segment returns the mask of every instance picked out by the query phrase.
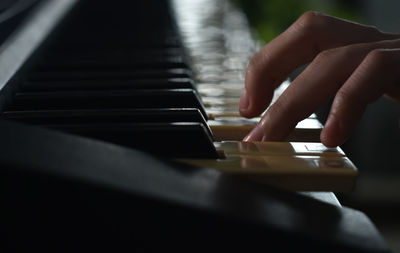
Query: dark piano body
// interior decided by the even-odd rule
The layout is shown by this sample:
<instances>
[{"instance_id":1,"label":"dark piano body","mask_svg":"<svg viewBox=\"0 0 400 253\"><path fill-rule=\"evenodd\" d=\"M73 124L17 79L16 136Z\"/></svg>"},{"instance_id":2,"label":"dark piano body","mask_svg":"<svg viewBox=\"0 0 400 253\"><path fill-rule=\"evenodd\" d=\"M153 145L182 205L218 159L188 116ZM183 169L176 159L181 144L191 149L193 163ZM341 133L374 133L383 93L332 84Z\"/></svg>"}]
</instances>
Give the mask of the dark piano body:
<instances>
[{"instance_id":1,"label":"dark piano body","mask_svg":"<svg viewBox=\"0 0 400 253\"><path fill-rule=\"evenodd\" d=\"M340 206L332 193L300 193L278 190L210 169L185 166L165 159L169 157L216 157L203 106L196 92L189 61L179 36L169 2L160 0L146 1L66 1L30 1L20 12L1 24L2 48L0 55L1 90L0 159L2 213L0 225L3 234L0 246L1 251L28 250L75 250L79 249L142 250L173 248L188 250L212 249L313 250L328 252L388 252L386 244L367 217L359 211Z\"/></svg>"}]
</instances>

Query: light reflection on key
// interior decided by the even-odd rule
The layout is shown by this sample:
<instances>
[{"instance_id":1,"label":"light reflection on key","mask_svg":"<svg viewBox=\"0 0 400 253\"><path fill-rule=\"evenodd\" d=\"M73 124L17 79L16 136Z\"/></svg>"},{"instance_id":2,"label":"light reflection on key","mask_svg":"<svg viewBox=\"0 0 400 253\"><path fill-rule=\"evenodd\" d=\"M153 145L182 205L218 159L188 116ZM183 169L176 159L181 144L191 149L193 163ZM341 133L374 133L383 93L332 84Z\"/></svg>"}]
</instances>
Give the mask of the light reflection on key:
<instances>
[{"instance_id":1,"label":"light reflection on key","mask_svg":"<svg viewBox=\"0 0 400 253\"><path fill-rule=\"evenodd\" d=\"M306 155L319 156L344 156L344 152L338 147L334 148L329 148L320 143L294 142L251 142L223 141L213 143L218 150L223 150L227 154L231 154L242 155L242 154L259 156L268 155L295 156L302 156Z\"/></svg>"}]
</instances>

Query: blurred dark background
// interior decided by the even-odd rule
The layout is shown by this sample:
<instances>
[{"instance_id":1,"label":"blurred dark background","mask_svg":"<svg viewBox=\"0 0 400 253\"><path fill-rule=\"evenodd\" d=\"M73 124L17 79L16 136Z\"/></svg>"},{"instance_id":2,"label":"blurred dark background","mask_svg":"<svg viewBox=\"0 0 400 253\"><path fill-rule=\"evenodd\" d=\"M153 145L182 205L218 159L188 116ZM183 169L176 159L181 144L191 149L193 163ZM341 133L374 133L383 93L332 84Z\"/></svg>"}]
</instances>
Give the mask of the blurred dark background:
<instances>
[{"instance_id":1,"label":"blurred dark background","mask_svg":"<svg viewBox=\"0 0 400 253\"><path fill-rule=\"evenodd\" d=\"M351 138L341 147L360 170L360 174L355 191L347 194L336 193L343 205L353 207L366 213L374 222L392 248L394 252L400 252L400 128L400 104L384 98L382 98L369 106ZM377 1L371 0L358 1L332 0L255 0L251 1L241 0L234 0L246 13L257 37L266 43L282 32L304 12L310 10L318 11L331 15L361 23L373 25L386 32L400 33L400 1L396 0ZM328 103L318 110L317 114L321 122L325 122L330 107ZM294 72L291 77L295 78L301 69Z\"/></svg>"}]
</instances>

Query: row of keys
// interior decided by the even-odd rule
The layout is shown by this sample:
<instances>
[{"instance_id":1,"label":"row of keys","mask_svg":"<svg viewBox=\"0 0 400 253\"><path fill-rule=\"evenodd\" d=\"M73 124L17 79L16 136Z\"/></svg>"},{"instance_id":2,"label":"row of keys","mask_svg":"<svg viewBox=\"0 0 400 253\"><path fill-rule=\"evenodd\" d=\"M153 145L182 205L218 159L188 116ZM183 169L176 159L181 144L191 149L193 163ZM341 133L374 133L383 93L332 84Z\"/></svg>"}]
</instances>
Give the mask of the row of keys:
<instances>
[{"instance_id":1,"label":"row of keys","mask_svg":"<svg viewBox=\"0 0 400 253\"><path fill-rule=\"evenodd\" d=\"M201 96L209 119L208 123L213 133L215 140L219 141L226 140L232 140L241 141L255 126L261 118L248 119L242 118L239 113L238 103L244 86L244 71L251 56L259 49L259 45L252 38L246 18L227 1L221 1L208 5L205 0L186 3L177 0L175 4L178 11L178 23L182 33L184 41L192 60L197 89ZM285 141L303 141L316 142L320 140L320 133L322 126L314 115L300 122ZM282 94L290 82L285 80L275 92L272 103ZM207 6L207 11L196 7Z\"/></svg>"},{"instance_id":2,"label":"row of keys","mask_svg":"<svg viewBox=\"0 0 400 253\"><path fill-rule=\"evenodd\" d=\"M327 148L320 143L280 142L217 142L215 147L223 152L224 159L183 159L179 161L196 166L212 168L230 174L240 175L249 179L268 184L268 185L292 190L345 191L349 191L354 188L355 178L358 172L355 166L344 154L340 148Z\"/></svg>"},{"instance_id":3,"label":"row of keys","mask_svg":"<svg viewBox=\"0 0 400 253\"><path fill-rule=\"evenodd\" d=\"M131 15L131 3L122 0L114 4L118 15L114 15L112 19L104 19L104 14L108 13L108 4L88 1L81 1L62 26L62 30L45 47L28 72L17 84L17 88L1 117L109 142L149 152L164 157L217 158L218 154L213 143L212 133L206 122L207 114L194 84L192 71L169 11L168 1L161 1L158 8L152 8L151 3L143 2L134 4L137 15ZM143 27L152 27L151 31Z\"/></svg>"},{"instance_id":4,"label":"row of keys","mask_svg":"<svg viewBox=\"0 0 400 253\"><path fill-rule=\"evenodd\" d=\"M43 55L20 82L11 102L7 104L2 117L80 135L134 148L168 158L189 158L190 163L223 171L258 178L268 182L272 176L288 176L291 181L294 175L301 174L299 187L307 190L307 184L300 183L311 179L305 177L309 170L322 179L333 173L328 169L335 164L338 175L346 173L349 166L345 157L315 155L306 152L282 155L271 154L272 150L285 150L285 143L270 144L214 142L225 140L241 140L260 119L244 119L239 116L237 105L244 79L243 74L246 63L256 48L243 21L243 17L224 1L218 1L223 4L222 19L215 19L213 24L201 21L204 29L201 37L191 37L192 41L188 41L183 31L183 38L190 56L189 60L168 15L155 10L153 22L163 24L154 26L161 31L144 31L138 36L122 32L128 23L139 27L136 31L140 31L140 22L148 19L147 15L131 17L127 11L122 11L119 17L109 22L102 21L102 16L107 6L100 6L92 11L84 2L70 20L64 32L43 50ZM100 39L105 29L109 35L115 33L114 38ZM306 131L301 138L302 141L314 141ZM91 21L86 21L85 11L91 11ZM315 126L312 132L318 134L319 126ZM326 189L319 186L313 185L313 189ZM93 21L97 26L93 30ZM354 178L350 172L350 180Z\"/></svg>"},{"instance_id":5,"label":"row of keys","mask_svg":"<svg viewBox=\"0 0 400 253\"><path fill-rule=\"evenodd\" d=\"M246 19L229 1L194 0L189 3L182 1L176 0L175 4L178 11L178 23L182 32L184 42L192 59L197 89L202 99L210 128L216 141L214 144L221 157L217 159L185 159L180 161L196 166L212 168L230 174L238 175L276 187L294 190L316 190L347 191L353 188L357 173L357 169L339 148L329 149L320 143L320 132L323 127L314 114L299 122L296 127L284 142L244 142L240 141L255 127L263 115L251 119L243 118L239 113L238 103L244 86L244 72L250 58L260 47L252 38ZM273 104L291 83L288 79L276 89L272 102Z\"/></svg>"}]
</instances>

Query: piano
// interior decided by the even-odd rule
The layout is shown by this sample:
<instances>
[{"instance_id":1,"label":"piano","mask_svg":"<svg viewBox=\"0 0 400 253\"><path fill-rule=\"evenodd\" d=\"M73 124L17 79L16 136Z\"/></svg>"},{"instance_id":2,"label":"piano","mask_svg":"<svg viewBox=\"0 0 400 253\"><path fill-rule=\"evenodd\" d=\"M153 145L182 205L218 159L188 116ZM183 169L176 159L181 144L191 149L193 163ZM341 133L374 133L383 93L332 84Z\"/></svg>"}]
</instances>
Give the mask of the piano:
<instances>
[{"instance_id":1,"label":"piano","mask_svg":"<svg viewBox=\"0 0 400 253\"><path fill-rule=\"evenodd\" d=\"M172 1L162 0L132 1L20 0L7 2L0 14L0 141L0 158L2 209L1 228L4 236L0 248L4 252L22 250L129 250L146 251L169 248L182 250L215 249L263 249L276 251L305 250L332 252L386 252L390 250L366 214L341 205L331 190L348 190L354 186L356 168L340 149L329 150L315 142L321 127L314 114L301 122L285 143L244 143L239 141L258 119L240 119L235 106L243 81L243 71L249 58L260 47L250 33L244 14L228 1ZM259 173L260 165L270 168Z\"/></svg>"}]
</instances>

